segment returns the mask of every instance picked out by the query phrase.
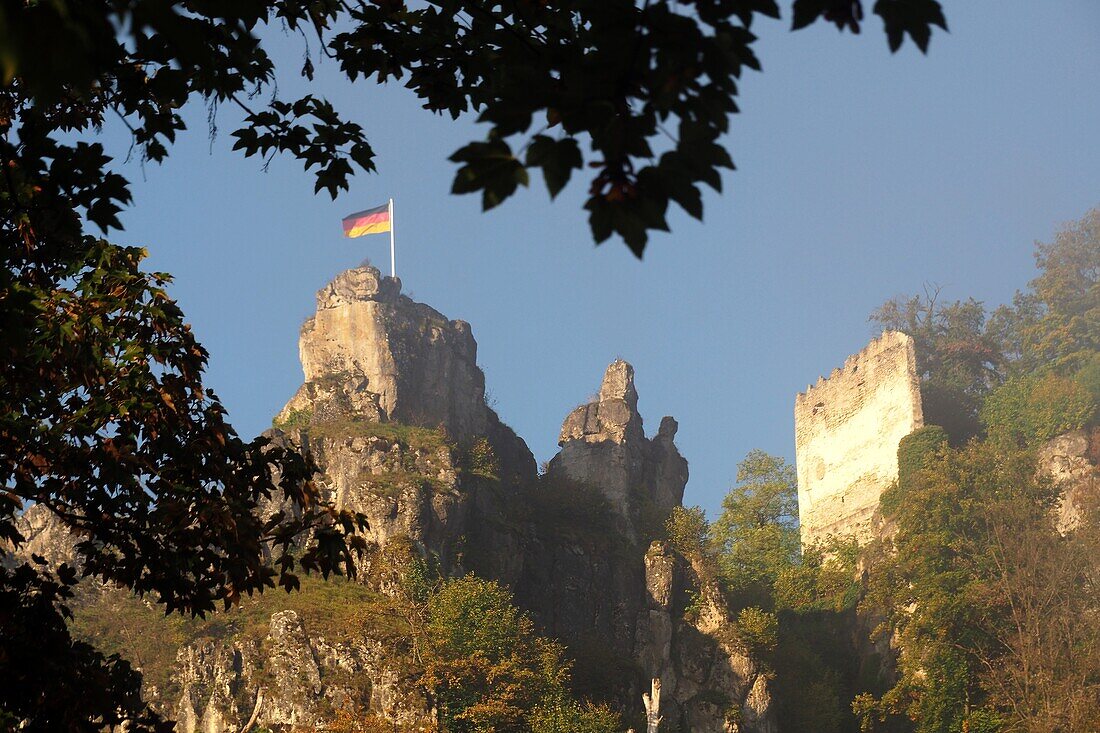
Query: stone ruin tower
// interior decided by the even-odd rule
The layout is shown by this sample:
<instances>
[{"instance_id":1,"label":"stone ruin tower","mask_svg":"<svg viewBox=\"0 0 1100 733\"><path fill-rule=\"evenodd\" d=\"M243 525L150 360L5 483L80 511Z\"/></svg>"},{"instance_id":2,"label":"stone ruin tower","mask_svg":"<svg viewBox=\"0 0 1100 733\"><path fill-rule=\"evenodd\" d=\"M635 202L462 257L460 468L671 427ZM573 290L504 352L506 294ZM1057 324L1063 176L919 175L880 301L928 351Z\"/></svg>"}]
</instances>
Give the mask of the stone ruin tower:
<instances>
[{"instance_id":1,"label":"stone ruin tower","mask_svg":"<svg viewBox=\"0 0 1100 733\"><path fill-rule=\"evenodd\" d=\"M903 333L890 330L847 359L843 366L795 397L796 459L801 540L804 546L824 539L830 534L866 542L872 536L872 519L881 495L898 477L897 447L902 438L924 425L913 338Z\"/></svg>"}]
</instances>

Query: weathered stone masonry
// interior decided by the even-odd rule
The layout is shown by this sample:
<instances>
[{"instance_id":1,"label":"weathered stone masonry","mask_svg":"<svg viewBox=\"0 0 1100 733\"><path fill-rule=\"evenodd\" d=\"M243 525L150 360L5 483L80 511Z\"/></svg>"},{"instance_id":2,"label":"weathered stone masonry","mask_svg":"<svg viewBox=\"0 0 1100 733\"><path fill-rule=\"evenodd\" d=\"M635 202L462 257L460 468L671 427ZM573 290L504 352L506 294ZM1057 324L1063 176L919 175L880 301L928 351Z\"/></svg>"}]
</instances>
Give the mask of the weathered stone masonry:
<instances>
[{"instance_id":1,"label":"weathered stone masonry","mask_svg":"<svg viewBox=\"0 0 1100 733\"><path fill-rule=\"evenodd\" d=\"M897 449L901 439L924 424L913 339L902 332L885 332L828 376L795 397L796 458L801 539L804 545L825 539L830 534L866 541L871 535L871 521L882 493L898 476Z\"/></svg>"}]
</instances>

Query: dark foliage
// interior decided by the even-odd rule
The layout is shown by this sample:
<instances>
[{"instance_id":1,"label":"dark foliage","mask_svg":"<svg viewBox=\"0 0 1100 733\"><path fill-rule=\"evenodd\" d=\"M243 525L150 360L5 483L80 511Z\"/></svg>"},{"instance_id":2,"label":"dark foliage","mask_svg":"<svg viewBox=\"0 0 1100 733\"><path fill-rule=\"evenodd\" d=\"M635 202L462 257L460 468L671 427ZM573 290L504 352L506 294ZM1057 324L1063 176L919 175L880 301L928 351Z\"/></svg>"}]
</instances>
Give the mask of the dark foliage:
<instances>
[{"instance_id":1,"label":"dark foliage","mask_svg":"<svg viewBox=\"0 0 1100 733\"><path fill-rule=\"evenodd\" d=\"M187 91L160 85L151 69L117 58L111 75L100 74L80 88L68 84L49 88L41 78L14 77L0 92L0 258L0 539L7 543L3 560L17 569L3 575L0 596L5 649L0 658L0 678L23 681L0 688L0 709L32 729L98 729L112 721L130 720L134 730L157 725L136 697L138 677L116 658L107 659L68 637L64 600L77 573L16 560L9 552L23 545L16 517L30 505L42 505L55 514L77 538L81 573L149 595L166 610L201 615L268 587L297 588L296 571L351 572L354 549L347 536L364 521L325 505L311 480L314 468L303 456L265 439L243 442L226 421L224 407L201 382L207 356L164 289L169 277L140 270L144 250L121 247L85 234L81 218L105 228L116 225L118 208L129 199L125 180L106 171L109 161L98 144L60 141L94 128L110 110L144 120L135 135L173 135L172 99L182 103ZM5 7L5 34L21 14L36 17L43 5ZM56 654L21 655L14 640L32 642ZM159 156L156 137L147 137L147 155ZM294 540L309 530L310 545L296 548ZM55 665L68 658L74 665L61 675ZM85 18L85 10L75 10L68 24Z\"/></svg>"},{"instance_id":2,"label":"dark foliage","mask_svg":"<svg viewBox=\"0 0 1100 733\"><path fill-rule=\"evenodd\" d=\"M115 112L127 120L146 159L161 161L183 124L178 109L192 97L240 106L248 117L233 135L246 155L292 154L316 175L316 189L336 195L356 167L372 171L374 155L359 125L343 120L330 103L309 95L296 100L271 99L265 107L255 109L249 100L276 81L275 67L256 35L273 22L315 39L349 79L400 80L422 100L425 109L454 117L472 113L490 128L485 140L465 145L450 158L459 165L453 187L455 193L481 193L483 209L493 208L529 182L529 170L539 169L553 197L586 165L594 170L585 207L597 243L616 233L640 256L651 230L666 230L665 212L672 201L696 218L702 218L701 183L720 191L720 169L733 169L733 160L719 140L737 109L738 80L745 69L760 70L751 29L756 16L780 17L776 0L646 0L574 0L552 3L523 0L499 3L436 0L413 10L400 0L360 2L273 0L227 0L216 4L159 0L64 0L48 3L9 2L0 6L0 64L6 89L33 103L35 113L55 106L70 115L66 127L79 131ZM933 27L947 28L937 0L876 0L871 11L881 18L891 50L898 50L907 35L926 52ZM792 29L803 28L821 19L858 34L864 14L861 0L796 0L792 7ZM128 200L125 183L116 176L92 195L91 221L114 224L118 205ZM105 179L106 161L97 145L86 145L80 154L83 172ZM299 73L312 80L315 66L309 56ZM24 107L13 112L21 117L32 116Z\"/></svg>"}]
</instances>

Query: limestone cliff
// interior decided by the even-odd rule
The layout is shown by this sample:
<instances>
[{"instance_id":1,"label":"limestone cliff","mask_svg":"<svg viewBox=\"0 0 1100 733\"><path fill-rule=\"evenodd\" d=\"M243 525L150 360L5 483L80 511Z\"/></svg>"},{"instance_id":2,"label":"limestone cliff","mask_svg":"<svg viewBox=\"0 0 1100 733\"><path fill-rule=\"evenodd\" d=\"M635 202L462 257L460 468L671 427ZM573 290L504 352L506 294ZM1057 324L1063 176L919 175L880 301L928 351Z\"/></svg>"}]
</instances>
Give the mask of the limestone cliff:
<instances>
[{"instance_id":1,"label":"limestone cliff","mask_svg":"<svg viewBox=\"0 0 1100 733\"><path fill-rule=\"evenodd\" d=\"M309 629L295 611L287 610L272 614L266 635L257 639L239 636L227 642L209 641L181 648L177 654L175 683L179 686L178 699L171 711L180 733L217 733L240 729L254 713L256 726L310 729L332 719L334 712L351 705L376 711L380 716L411 729L426 721L427 703L414 692L401 688L401 671L386 643L364 636L353 641L329 641Z\"/></svg>"},{"instance_id":2,"label":"limestone cliff","mask_svg":"<svg viewBox=\"0 0 1100 733\"><path fill-rule=\"evenodd\" d=\"M468 322L448 319L433 308L402 295L400 280L382 276L377 269L368 265L343 272L316 294L317 311L302 327L298 348L306 381L276 417L276 424L294 428L350 420L379 423L390 422L445 431L448 439L462 446L483 435L490 441L509 474L525 478L534 473L534 460L528 448L485 403L485 376L476 363L477 347Z\"/></svg>"},{"instance_id":3,"label":"limestone cliff","mask_svg":"<svg viewBox=\"0 0 1100 733\"><path fill-rule=\"evenodd\" d=\"M665 719L680 723L680 730L776 733L775 715L768 686L768 674L739 643L723 596L714 581L708 581L698 567L672 552L663 543L653 542L644 558L646 573L646 602L638 617L635 657L640 665L661 679ZM698 600L698 608L685 616L682 606L685 595L690 590Z\"/></svg>"},{"instance_id":4,"label":"limestone cliff","mask_svg":"<svg viewBox=\"0 0 1100 733\"><path fill-rule=\"evenodd\" d=\"M1064 533L1072 531L1080 525L1082 512L1086 507L1095 502L1100 494L1100 472L1095 457L1100 450L1100 431L1083 429L1070 432L1050 440L1039 449L1038 456L1039 469L1051 477L1059 487L1061 496L1057 509L1057 525L1060 532Z\"/></svg>"},{"instance_id":5,"label":"limestone cliff","mask_svg":"<svg viewBox=\"0 0 1100 733\"><path fill-rule=\"evenodd\" d=\"M394 537L410 538L420 550L439 559L445 572L460 571L460 543L467 530L472 493L463 489L460 475L465 469L488 470L505 485L514 487L534 480L535 462L525 443L485 403L485 376L476 363L477 346L468 323L449 319L436 310L400 294L400 280L382 276L375 267L364 266L341 273L316 294L317 312L301 328L299 350L306 381L273 420L277 434L311 453L322 472L321 482L339 506L366 514L370 524L369 539L381 547ZM470 457L478 453L480 441L488 447L483 453L492 466L468 466Z\"/></svg>"}]
</instances>

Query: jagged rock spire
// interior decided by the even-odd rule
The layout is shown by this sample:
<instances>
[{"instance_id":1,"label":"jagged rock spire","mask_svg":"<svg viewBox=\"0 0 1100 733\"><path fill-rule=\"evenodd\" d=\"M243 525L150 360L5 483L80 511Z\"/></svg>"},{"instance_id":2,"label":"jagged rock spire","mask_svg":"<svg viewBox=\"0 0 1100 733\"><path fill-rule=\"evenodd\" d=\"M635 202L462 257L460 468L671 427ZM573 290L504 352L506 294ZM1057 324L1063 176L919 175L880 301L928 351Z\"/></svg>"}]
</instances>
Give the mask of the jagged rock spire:
<instances>
[{"instance_id":1,"label":"jagged rock spire","mask_svg":"<svg viewBox=\"0 0 1100 733\"><path fill-rule=\"evenodd\" d=\"M607 441L622 444L644 438L642 419L637 410L638 395L634 385L634 370L630 364L620 359L609 364L602 381L597 400L575 408L563 423L559 438L559 445L564 446L568 441L580 440L591 443Z\"/></svg>"},{"instance_id":2,"label":"jagged rock spire","mask_svg":"<svg viewBox=\"0 0 1100 733\"><path fill-rule=\"evenodd\" d=\"M642 418L637 408L638 396L634 383L634 368L624 360L617 359L608 366L596 399L573 410L565 419L559 437L560 451L549 464L550 472L559 472L571 479L599 488L611 504L622 516L627 517L644 502L655 504L657 508L667 510L681 503L688 475L687 463L673 443L678 424L672 417L665 417L655 438L650 440L645 437Z\"/></svg>"}]
</instances>

